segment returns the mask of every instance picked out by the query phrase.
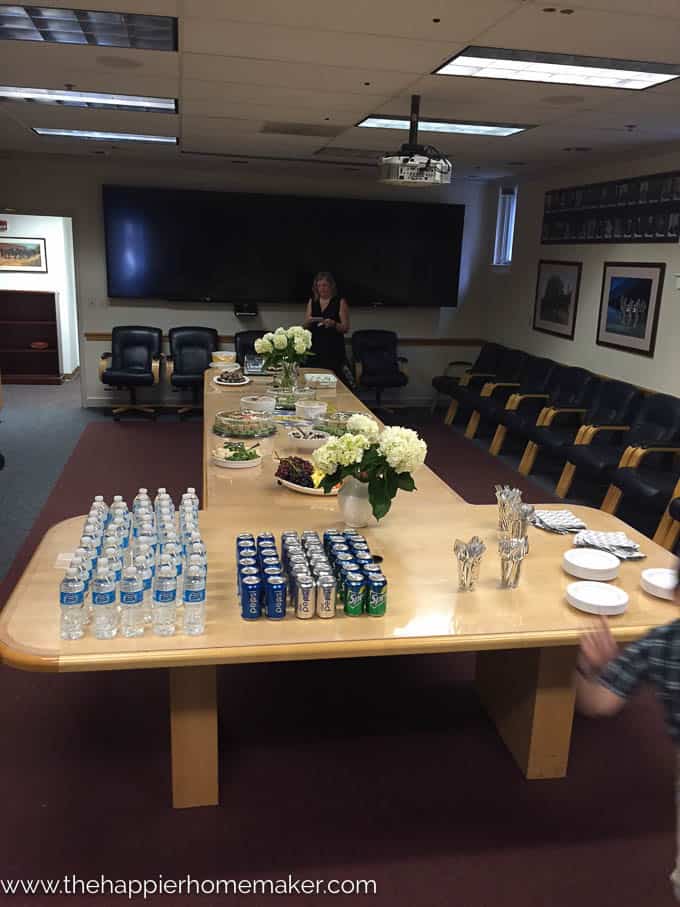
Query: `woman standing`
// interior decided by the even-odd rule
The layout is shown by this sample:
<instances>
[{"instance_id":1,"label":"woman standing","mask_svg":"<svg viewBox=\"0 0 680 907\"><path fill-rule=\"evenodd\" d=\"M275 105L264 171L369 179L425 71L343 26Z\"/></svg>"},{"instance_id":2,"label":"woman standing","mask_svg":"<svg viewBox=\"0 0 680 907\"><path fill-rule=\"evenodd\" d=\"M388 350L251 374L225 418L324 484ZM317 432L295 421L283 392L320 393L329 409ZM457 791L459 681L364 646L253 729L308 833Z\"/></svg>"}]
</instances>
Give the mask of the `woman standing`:
<instances>
[{"instance_id":1,"label":"woman standing","mask_svg":"<svg viewBox=\"0 0 680 907\"><path fill-rule=\"evenodd\" d=\"M343 367L346 363L344 335L349 331L349 311L347 301L339 296L334 278L329 272L319 272L313 282L311 299L307 302L305 325L312 333L312 352L314 356L310 365L331 370L343 381Z\"/></svg>"}]
</instances>

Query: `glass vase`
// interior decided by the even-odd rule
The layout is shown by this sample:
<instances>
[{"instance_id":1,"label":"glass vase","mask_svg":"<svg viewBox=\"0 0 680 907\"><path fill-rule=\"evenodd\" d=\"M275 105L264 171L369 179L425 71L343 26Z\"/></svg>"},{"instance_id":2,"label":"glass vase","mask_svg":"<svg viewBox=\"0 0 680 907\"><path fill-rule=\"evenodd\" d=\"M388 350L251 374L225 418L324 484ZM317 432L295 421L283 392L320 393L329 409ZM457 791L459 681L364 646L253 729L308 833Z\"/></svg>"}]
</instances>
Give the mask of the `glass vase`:
<instances>
[{"instance_id":1,"label":"glass vase","mask_svg":"<svg viewBox=\"0 0 680 907\"><path fill-rule=\"evenodd\" d=\"M350 476L345 479L338 493L338 501L341 517L347 527L354 528L363 528L370 524L375 525L376 521L373 515L369 499L368 484L360 481Z\"/></svg>"},{"instance_id":2,"label":"glass vase","mask_svg":"<svg viewBox=\"0 0 680 907\"><path fill-rule=\"evenodd\" d=\"M289 361L283 361L280 366L280 370L275 379L274 386L280 389L293 391L298 382L298 363Z\"/></svg>"}]
</instances>

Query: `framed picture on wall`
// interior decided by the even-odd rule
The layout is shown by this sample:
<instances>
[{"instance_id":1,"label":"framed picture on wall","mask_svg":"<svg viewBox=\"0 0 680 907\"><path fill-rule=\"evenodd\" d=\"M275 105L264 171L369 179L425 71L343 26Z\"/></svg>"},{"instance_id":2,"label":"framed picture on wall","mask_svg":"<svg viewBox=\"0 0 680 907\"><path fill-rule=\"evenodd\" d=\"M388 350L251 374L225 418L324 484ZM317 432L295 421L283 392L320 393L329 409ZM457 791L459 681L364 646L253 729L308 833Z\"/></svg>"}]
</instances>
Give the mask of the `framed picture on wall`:
<instances>
[{"instance_id":1,"label":"framed picture on wall","mask_svg":"<svg viewBox=\"0 0 680 907\"><path fill-rule=\"evenodd\" d=\"M547 260L539 260L538 267L533 326L535 330L573 340L581 275L582 263L578 262Z\"/></svg>"},{"instance_id":2,"label":"framed picture on wall","mask_svg":"<svg viewBox=\"0 0 680 907\"><path fill-rule=\"evenodd\" d=\"M17 238L2 236L0 240L0 272L18 272L47 273L47 266L45 240L38 238Z\"/></svg>"},{"instance_id":3,"label":"framed picture on wall","mask_svg":"<svg viewBox=\"0 0 680 907\"><path fill-rule=\"evenodd\" d=\"M597 344L652 357L654 353L665 269L665 263L640 263L604 262L603 278L596 340Z\"/></svg>"}]
</instances>

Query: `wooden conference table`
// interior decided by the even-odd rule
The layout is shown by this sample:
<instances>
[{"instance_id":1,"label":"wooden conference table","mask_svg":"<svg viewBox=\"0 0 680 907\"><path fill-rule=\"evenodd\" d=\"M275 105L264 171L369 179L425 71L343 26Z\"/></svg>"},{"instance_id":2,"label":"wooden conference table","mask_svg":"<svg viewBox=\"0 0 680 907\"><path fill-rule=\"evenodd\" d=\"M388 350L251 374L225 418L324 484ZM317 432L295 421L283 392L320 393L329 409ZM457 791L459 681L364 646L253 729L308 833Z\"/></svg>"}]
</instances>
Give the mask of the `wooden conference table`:
<instances>
[{"instance_id":1,"label":"wooden conference table","mask_svg":"<svg viewBox=\"0 0 680 907\"><path fill-rule=\"evenodd\" d=\"M216 665L230 663L476 651L478 693L526 778L559 778L566 773L574 705L573 670L578 639L590 618L568 607L563 594L570 580L560 568L561 557L572 539L532 529L529 552L517 590L498 589L499 563L496 551L496 506L470 506L426 467L417 473L415 494L400 493L386 519L363 530L374 553L382 554L389 585L388 612L384 618L348 617L339 612L335 620L299 621L290 613L284 621L242 621L235 592L234 536L238 533L340 527L336 498L303 496L276 485L271 458L251 470L224 470L211 466L209 453L218 441L211 431L215 411L237 408L243 388L217 388L209 371L205 383L204 509L200 524L209 553L208 620L205 636L157 638L98 640L89 635L72 642L59 640L58 579L79 535L82 518L69 519L53 527L43 539L0 617L0 652L6 664L29 670L55 672L150 668L170 668L173 802L176 807L218 804L218 763ZM674 604L650 597L639 588L640 562L623 563L617 583L631 595L627 613L610 620L615 637L626 642L677 616ZM488 545L477 590L458 594L453 544L455 537L467 539L477 533ZM670 566L674 557L612 516L590 508L573 507L592 530L624 529L648 554L644 566ZM339 409L366 410L348 390L327 399ZM290 453L281 430L272 445L280 453ZM247 391L259 392L256 382Z\"/></svg>"}]
</instances>

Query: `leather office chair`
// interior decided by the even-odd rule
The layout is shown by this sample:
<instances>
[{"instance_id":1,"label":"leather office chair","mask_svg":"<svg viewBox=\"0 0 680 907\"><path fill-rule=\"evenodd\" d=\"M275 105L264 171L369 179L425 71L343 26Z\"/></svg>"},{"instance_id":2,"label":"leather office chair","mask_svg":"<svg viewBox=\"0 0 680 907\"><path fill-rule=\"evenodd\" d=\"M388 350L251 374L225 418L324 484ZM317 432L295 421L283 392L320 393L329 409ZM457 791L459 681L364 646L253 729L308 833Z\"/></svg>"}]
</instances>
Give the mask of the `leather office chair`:
<instances>
[{"instance_id":1,"label":"leather office chair","mask_svg":"<svg viewBox=\"0 0 680 907\"><path fill-rule=\"evenodd\" d=\"M483 378L454 389L452 395L453 399L445 418L445 424L451 424L455 418L459 407L469 411L476 410L484 387L488 382L503 383L519 383L519 378L528 356L522 351L511 348L502 348L497 365L497 372L494 376Z\"/></svg>"},{"instance_id":2,"label":"leather office chair","mask_svg":"<svg viewBox=\"0 0 680 907\"><path fill-rule=\"evenodd\" d=\"M407 386L409 376L401 370L400 365L406 363L408 359L397 355L398 338L395 332L383 330L364 330L353 332L351 341L356 384L361 388L375 390L375 405L380 408L382 392L385 389Z\"/></svg>"},{"instance_id":3,"label":"leather office chair","mask_svg":"<svg viewBox=\"0 0 680 907\"><path fill-rule=\"evenodd\" d=\"M452 391L459 386L467 386L485 380L491 379L496 373L497 364L504 347L495 343L484 343L474 362L466 360L453 360L448 363L443 375L435 376L431 382L436 392L432 410L436 408L438 394L445 394L452 397ZM448 374L448 369L463 365L469 366L462 375L454 376Z\"/></svg>"},{"instance_id":4,"label":"leather office chair","mask_svg":"<svg viewBox=\"0 0 680 907\"><path fill-rule=\"evenodd\" d=\"M179 416L183 417L195 409L200 409L199 395L203 387L205 371L210 367L212 353L217 349L219 341L218 332L214 329L202 327L174 327L169 332L170 355L166 361L166 370L172 386L177 389L190 388L192 396L191 406L183 406L178 409Z\"/></svg>"},{"instance_id":5,"label":"leather office chair","mask_svg":"<svg viewBox=\"0 0 680 907\"><path fill-rule=\"evenodd\" d=\"M137 404L136 388L157 385L160 379L162 332L158 328L143 326L117 326L112 330L112 351L101 355L99 369L100 380L105 384L130 391L130 404L113 408L113 417L117 422L123 413L132 411L156 418L157 412L152 406Z\"/></svg>"},{"instance_id":6,"label":"leather office chair","mask_svg":"<svg viewBox=\"0 0 680 907\"><path fill-rule=\"evenodd\" d=\"M658 544L670 551L674 551L680 538L680 480L675 487L672 497L660 522L654 536L654 541Z\"/></svg>"},{"instance_id":7,"label":"leather office chair","mask_svg":"<svg viewBox=\"0 0 680 907\"><path fill-rule=\"evenodd\" d=\"M267 332L264 330L250 330L237 332L234 336L235 352L237 362L243 367L246 355L253 355L255 351L254 346L255 340L261 338Z\"/></svg>"}]
</instances>

